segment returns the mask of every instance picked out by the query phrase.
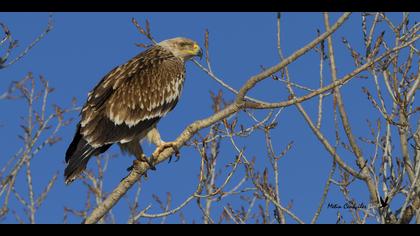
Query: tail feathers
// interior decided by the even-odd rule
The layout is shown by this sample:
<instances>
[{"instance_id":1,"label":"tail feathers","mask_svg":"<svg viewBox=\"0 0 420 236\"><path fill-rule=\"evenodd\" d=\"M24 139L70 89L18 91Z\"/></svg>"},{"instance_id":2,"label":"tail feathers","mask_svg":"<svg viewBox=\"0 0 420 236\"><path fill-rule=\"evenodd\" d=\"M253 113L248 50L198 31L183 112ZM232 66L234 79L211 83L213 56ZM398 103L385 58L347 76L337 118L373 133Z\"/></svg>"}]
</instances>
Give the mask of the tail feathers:
<instances>
[{"instance_id":1,"label":"tail feathers","mask_svg":"<svg viewBox=\"0 0 420 236\"><path fill-rule=\"evenodd\" d=\"M88 144L82 138L79 143L82 143L81 148L75 151L75 153L71 156L69 156L68 164L66 168L64 173L65 179L65 184L69 184L75 180L83 171L85 169L90 158L93 154L95 152L95 148L92 147ZM85 143L87 144L82 144Z\"/></svg>"},{"instance_id":2,"label":"tail feathers","mask_svg":"<svg viewBox=\"0 0 420 236\"><path fill-rule=\"evenodd\" d=\"M90 146L80 133L80 126L78 126L76 133L72 142L66 151L66 155L65 159L68 164L64 172L65 179L65 183L68 184L72 183L85 169L89 160L91 156L95 155L99 155L101 153L105 152L112 144L105 145L97 148Z\"/></svg>"}]
</instances>

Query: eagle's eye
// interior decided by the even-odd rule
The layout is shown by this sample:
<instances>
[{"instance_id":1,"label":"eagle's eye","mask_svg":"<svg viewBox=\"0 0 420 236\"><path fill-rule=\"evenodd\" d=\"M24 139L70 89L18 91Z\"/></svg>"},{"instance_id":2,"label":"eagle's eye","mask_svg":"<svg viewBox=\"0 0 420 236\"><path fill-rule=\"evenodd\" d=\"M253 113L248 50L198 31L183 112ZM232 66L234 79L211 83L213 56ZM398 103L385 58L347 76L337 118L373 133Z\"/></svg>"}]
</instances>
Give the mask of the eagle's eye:
<instances>
[{"instance_id":1,"label":"eagle's eye","mask_svg":"<svg viewBox=\"0 0 420 236\"><path fill-rule=\"evenodd\" d=\"M185 48L191 46L191 43L186 42L182 42L178 45L180 45L180 47Z\"/></svg>"}]
</instances>

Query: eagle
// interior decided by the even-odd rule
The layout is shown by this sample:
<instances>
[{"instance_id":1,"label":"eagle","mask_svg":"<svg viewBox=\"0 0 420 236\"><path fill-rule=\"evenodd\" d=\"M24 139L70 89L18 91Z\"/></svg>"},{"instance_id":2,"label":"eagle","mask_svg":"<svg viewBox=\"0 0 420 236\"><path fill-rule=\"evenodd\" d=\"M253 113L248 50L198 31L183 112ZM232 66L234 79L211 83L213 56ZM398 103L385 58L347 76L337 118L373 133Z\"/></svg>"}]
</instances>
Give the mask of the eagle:
<instances>
[{"instance_id":1,"label":"eagle","mask_svg":"<svg viewBox=\"0 0 420 236\"><path fill-rule=\"evenodd\" d=\"M158 147L151 157L156 157L162 150L174 144L164 142L161 138L157 126L159 121L175 108L179 100L185 79L185 63L196 56L202 58L202 50L196 42L183 36L162 41L146 49L122 65L116 67L106 74L88 95L87 101L83 107L80 114L81 118L76 130L74 137L65 154L66 167L64 173L66 185L72 183L86 168L88 162L91 157L105 152L114 144L118 144L123 152L134 155L138 161L145 161L153 168L153 160L149 160L144 156L140 141L146 138Z\"/></svg>"}]
</instances>

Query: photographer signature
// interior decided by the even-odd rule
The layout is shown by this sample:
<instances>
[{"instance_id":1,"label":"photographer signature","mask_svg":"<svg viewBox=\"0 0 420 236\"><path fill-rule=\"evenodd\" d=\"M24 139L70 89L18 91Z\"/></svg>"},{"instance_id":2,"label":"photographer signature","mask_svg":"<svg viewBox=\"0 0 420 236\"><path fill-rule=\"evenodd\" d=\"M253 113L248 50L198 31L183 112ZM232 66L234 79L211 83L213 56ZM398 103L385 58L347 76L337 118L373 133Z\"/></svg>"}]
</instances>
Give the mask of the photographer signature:
<instances>
[{"instance_id":1,"label":"photographer signature","mask_svg":"<svg viewBox=\"0 0 420 236\"><path fill-rule=\"evenodd\" d=\"M333 203L328 203L327 208L332 209L365 209L368 207L363 203L357 203L351 202L347 202L343 204Z\"/></svg>"}]
</instances>

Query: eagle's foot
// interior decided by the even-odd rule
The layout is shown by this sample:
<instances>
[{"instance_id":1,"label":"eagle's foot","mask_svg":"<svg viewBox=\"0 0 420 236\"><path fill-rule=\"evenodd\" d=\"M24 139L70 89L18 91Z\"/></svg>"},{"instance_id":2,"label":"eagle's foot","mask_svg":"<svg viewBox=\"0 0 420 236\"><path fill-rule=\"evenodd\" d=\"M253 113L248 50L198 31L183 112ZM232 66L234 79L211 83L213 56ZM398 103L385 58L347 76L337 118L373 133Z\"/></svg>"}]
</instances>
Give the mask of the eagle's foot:
<instances>
[{"instance_id":1,"label":"eagle's foot","mask_svg":"<svg viewBox=\"0 0 420 236\"><path fill-rule=\"evenodd\" d=\"M156 170L156 168L153 162L154 158L153 159L149 159L145 157L141 160L139 161L146 162L148 164L150 169L154 171Z\"/></svg>"},{"instance_id":2,"label":"eagle's foot","mask_svg":"<svg viewBox=\"0 0 420 236\"><path fill-rule=\"evenodd\" d=\"M152 160L145 158L147 157L142 157L141 159L137 159L133 161L133 163L129 168L128 166L127 171L131 171L135 168L141 164L139 163L146 162L148 164L150 169L152 170L156 170L156 169L155 165L154 165Z\"/></svg>"},{"instance_id":3,"label":"eagle's foot","mask_svg":"<svg viewBox=\"0 0 420 236\"><path fill-rule=\"evenodd\" d=\"M176 155L178 161L180 154L179 150L176 144L176 142L165 142L157 147L155 151L154 151L152 155L154 161L155 160L159 157L159 156L165 149L170 148L174 149L175 153L175 157Z\"/></svg>"},{"instance_id":4,"label":"eagle's foot","mask_svg":"<svg viewBox=\"0 0 420 236\"><path fill-rule=\"evenodd\" d=\"M129 173L130 172L136 169L137 168L139 168L142 161L137 160L136 158L135 160L134 160L132 165L126 169ZM128 174L128 175L120 180L120 182L124 181L131 173ZM143 175L146 179L147 177L147 172L146 171Z\"/></svg>"}]
</instances>

